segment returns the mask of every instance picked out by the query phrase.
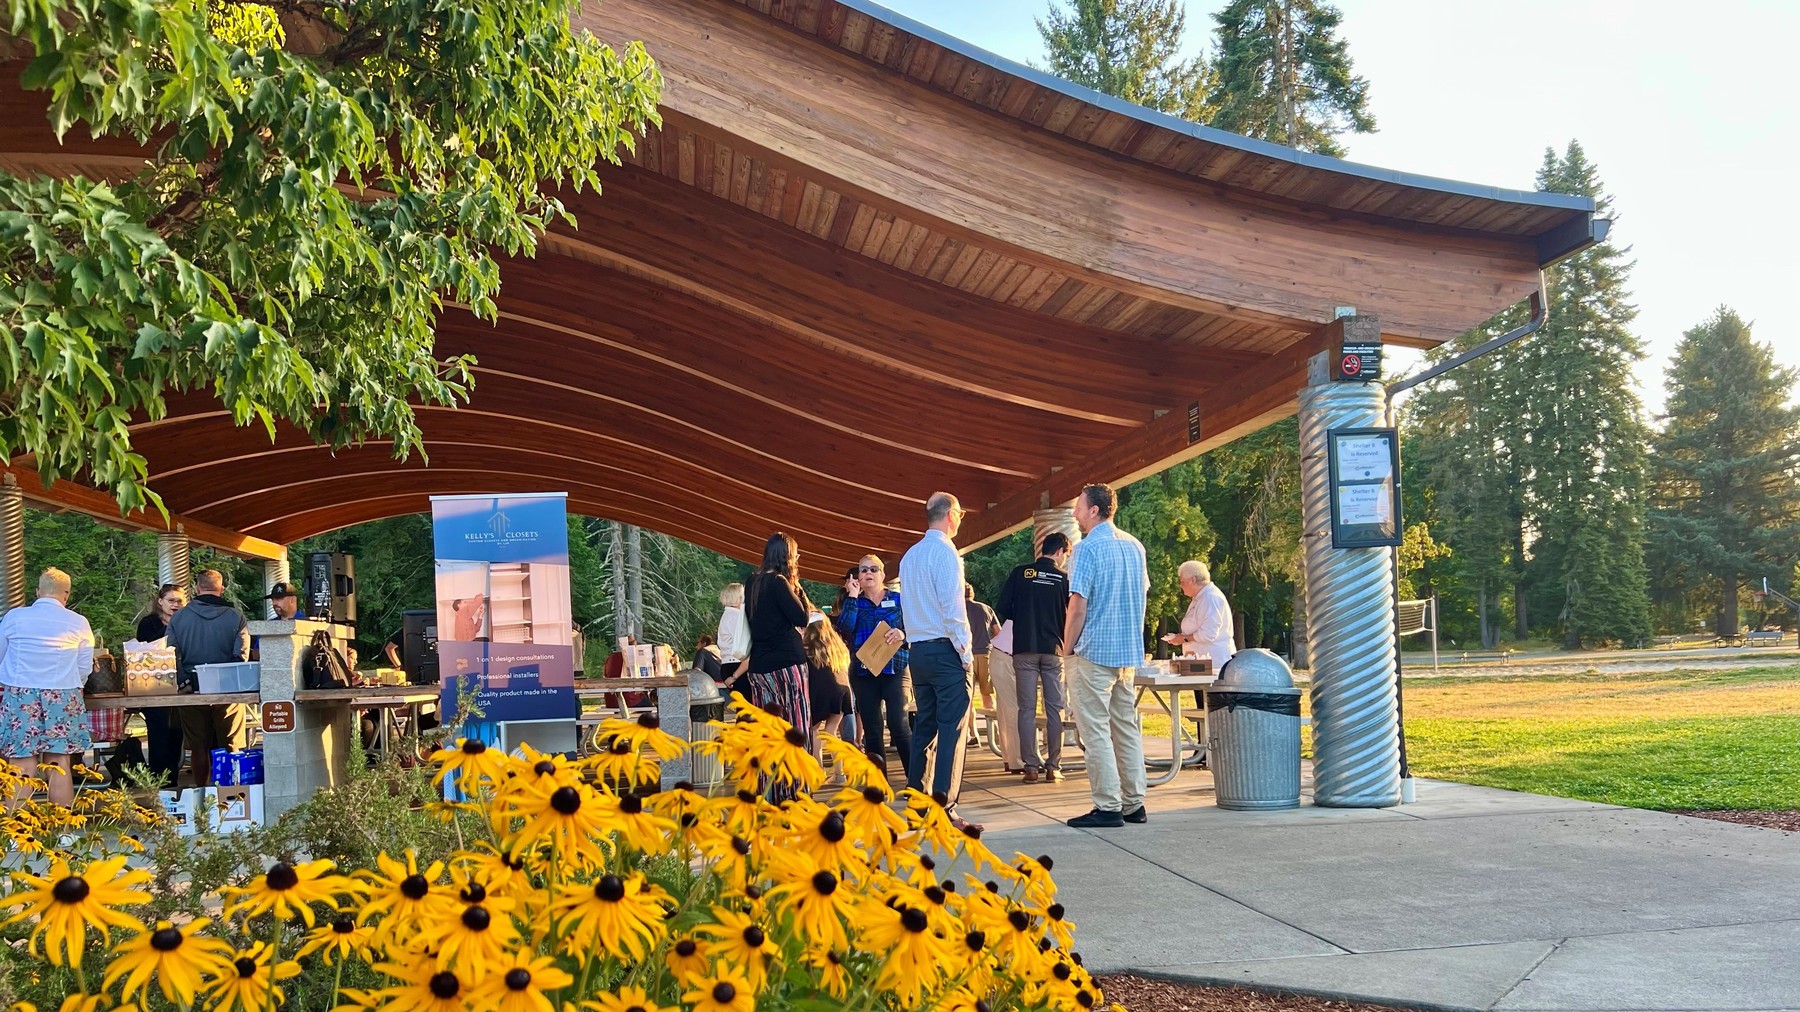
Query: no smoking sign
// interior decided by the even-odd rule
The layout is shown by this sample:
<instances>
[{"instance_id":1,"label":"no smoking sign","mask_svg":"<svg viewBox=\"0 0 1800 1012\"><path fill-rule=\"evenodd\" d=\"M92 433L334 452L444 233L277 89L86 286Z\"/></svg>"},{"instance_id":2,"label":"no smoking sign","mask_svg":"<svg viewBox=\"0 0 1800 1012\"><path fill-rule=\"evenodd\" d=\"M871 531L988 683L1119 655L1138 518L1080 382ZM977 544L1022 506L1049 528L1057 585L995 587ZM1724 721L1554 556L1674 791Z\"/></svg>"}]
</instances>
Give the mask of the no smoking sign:
<instances>
[{"instance_id":1,"label":"no smoking sign","mask_svg":"<svg viewBox=\"0 0 1800 1012\"><path fill-rule=\"evenodd\" d=\"M1332 379L1341 381L1370 382L1380 380L1381 346L1377 344L1345 342L1340 349L1340 355Z\"/></svg>"}]
</instances>

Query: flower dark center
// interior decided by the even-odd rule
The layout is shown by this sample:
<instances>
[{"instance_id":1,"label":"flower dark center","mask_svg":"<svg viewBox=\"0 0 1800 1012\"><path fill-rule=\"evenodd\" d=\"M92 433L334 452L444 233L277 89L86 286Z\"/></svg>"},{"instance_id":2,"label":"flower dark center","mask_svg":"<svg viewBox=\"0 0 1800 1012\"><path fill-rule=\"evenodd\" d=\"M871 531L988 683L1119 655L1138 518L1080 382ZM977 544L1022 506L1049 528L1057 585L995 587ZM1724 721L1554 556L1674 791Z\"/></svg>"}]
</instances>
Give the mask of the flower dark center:
<instances>
[{"instance_id":1,"label":"flower dark center","mask_svg":"<svg viewBox=\"0 0 1800 1012\"><path fill-rule=\"evenodd\" d=\"M553 775L556 771L556 764L548 759L539 761L533 766L534 773L540 776L548 776Z\"/></svg>"},{"instance_id":2,"label":"flower dark center","mask_svg":"<svg viewBox=\"0 0 1800 1012\"><path fill-rule=\"evenodd\" d=\"M626 892L624 883L618 876L609 874L601 877L595 885L594 892L596 897L607 902L618 902L624 899Z\"/></svg>"},{"instance_id":3,"label":"flower dark center","mask_svg":"<svg viewBox=\"0 0 1800 1012\"><path fill-rule=\"evenodd\" d=\"M823 896L828 896L835 892L838 885L838 878L831 872L822 870L812 876L811 883L816 892Z\"/></svg>"},{"instance_id":4,"label":"flower dark center","mask_svg":"<svg viewBox=\"0 0 1800 1012\"><path fill-rule=\"evenodd\" d=\"M485 931L491 926L491 915L485 907L477 905L470 905L462 913L461 920L465 927L473 931L480 932Z\"/></svg>"},{"instance_id":5,"label":"flower dark center","mask_svg":"<svg viewBox=\"0 0 1800 1012\"><path fill-rule=\"evenodd\" d=\"M833 809L820 823L819 832L822 837L829 842L834 843L842 842L846 835L846 828L842 813Z\"/></svg>"},{"instance_id":6,"label":"flower dark center","mask_svg":"<svg viewBox=\"0 0 1800 1012\"><path fill-rule=\"evenodd\" d=\"M52 898L57 902L68 904L78 904L85 900L91 893L91 888L84 878L77 876L68 876L56 882L52 889Z\"/></svg>"},{"instance_id":7,"label":"flower dark center","mask_svg":"<svg viewBox=\"0 0 1800 1012\"><path fill-rule=\"evenodd\" d=\"M1072 975L1072 970L1066 963L1058 962L1053 969L1053 974L1058 980L1067 981Z\"/></svg>"},{"instance_id":8,"label":"flower dark center","mask_svg":"<svg viewBox=\"0 0 1800 1012\"><path fill-rule=\"evenodd\" d=\"M991 1007L987 1001L978 999L974 1005L975 1012L991 1012Z\"/></svg>"},{"instance_id":9,"label":"flower dark center","mask_svg":"<svg viewBox=\"0 0 1800 1012\"><path fill-rule=\"evenodd\" d=\"M1048 916L1053 920L1059 921L1063 919L1066 909L1061 903L1053 903L1047 909Z\"/></svg>"},{"instance_id":10,"label":"flower dark center","mask_svg":"<svg viewBox=\"0 0 1800 1012\"><path fill-rule=\"evenodd\" d=\"M1076 997L1077 1003L1084 1008L1092 1008L1094 1003L1094 996L1085 989L1077 991Z\"/></svg>"},{"instance_id":11,"label":"flower dark center","mask_svg":"<svg viewBox=\"0 0 1800 1012\"><path fill-rule=\"evenodd\" d=\"M737 793L737 798L741 803L754 805L757 800L758 796L754 793L747 790L739 790Z\"/></svg>"},{"instance_id":12,"label":"flower dark center","mask_svg":"<svg viewBox=\"0 0 1800 1012\"><path fill-rule=\"evenodd\" d=\"M429 979L428 988L435 997L446 1000L456 997L460 990L460 982L453 972L440 972L435 974Z\"/></svg>"},{"instance_id":13,"label":"flower dark center","mask_svg":"<svg viewBox=\"0 0 1800 1012\"><path fill-rule=\"evenodd\" d=\"M246 957L239 957L234 962L234 966L241 979L255 977L257 965L253 959Z\"/></svg>"},{"instance_id":14,"label":"flower dark center","mask_svg":"<svg viewBox=\"0 0 1800 1012\"><path fill-rule=\"evenodd\" d=\"M752 884L745 886L743 891L746 898L753 901L760 899L762 895L761 889Z\"/></svg>"},{"instance_id":15,"label":"flower dark center","mask_svg":"<svg viewBox=\"0 0 1800 1012\"><path fill-rule=\"evenodd\" d=\"M621 756L630 754L634 751L634 747L629 740L615 738L612 743L609 750L611 754Z\"/></svg>"},{"instance_id":16,"label":"flower dark center","mask_svg":"<svg viewBox=\"0 0 1800 1012\"><path fill-rule=\"evenodd\" d=\"M957 889L956 883L953 881L946 881L942 883L942 888L949 893L955 893Z\"/></svg>"},{"instance_id":17,"label":"flower dark center","mask_svg":"<svg viewBox=\"0 0 1800 1012\"><path fill-rule=\"evenodd\" d=\"M406 898L414 900L421 900L426 896L429 890L429 883L423 875L413 874L402 880L400 884L400 891Z\"/></svg>"},{"instance_id":18,"label":"flower dark center","mask_svg":"<svg viewBox=\"0 0 1800 1012\"><path fill-rule=\"evenodd\" d=\"M994 894L998 894L999 890L999 886L997 882L993 880L988 880L984 884L987 891Z\"/></svg>"},{"instance_id":19,"label":"flower dark center","mask_svg":"<svg viewBox=\"0 0 1800 1012\"><path fill-rule=\"evenodd\" d=\"M743 856L748 856L751 851L751 843L747 839L734 835L731 841L731 845L734 851Z\"/></svg>"},{"instance_id":20,"label":"flower dark center","mask_svg":"<svg viewBox=\"0 0 1800 1012\"><path fill-rule=\"evenodd\" d=\"M867 803L872 804L885 804L887 800L887 795L885 791L877 787L870 786L862 789L862 796Z\"/></svg>"},{"instance_id":21,"label":"flower dark center","mask_svg":"<svg viewBox=\"0 0 1800 1012\"><path fill-rule=\"evenodd\" d=\"M699 817L694 812L685 812L681 814L680 825L684 828L691 828L695 826L699 823Z\"/></svg>"},{"instance_id":22,"label":"flower dark center","mask_svg":"<svg viewBox=\"0 0 1800 1012\"><path fill-rule=\"evenodd\" d=\"M835 951L827 950L826 954L826 958L828 962L835 966L842 965L842 961L840 956Z\"/></svg>"},{"instance_id":23,"label":"flower dark center","mask_svg":"<svg viewBox=\"0 0 1800 1012\"><path fill-rule=\"evenodd\" d=\"M927 871L934 871L936 865L935 860L928 854L919 856L919 862L921 867Z\"/></svg>"},{"instance_id":24,"label":"flower dark center","mask_svg":"<svg viewBox=\"0 0 1800 1012\"><path fill-rule=\"evenodd\" d=\"M691 958L697 951L697 943L691 939L682 939L675 944L675 951L677 955L683 958Z\"/></svg>"},{"instance_id":25,"label":"flower dark center","mask_svg":"<svg viewBox=\"0 0 1800 1012\"><path fill-rule=\"evenodd\" d=\"M554 791L550 798L551 807L557 812L565 816L571 816L577 813L581 806L581 794L572 786L563 786Z\"/></svg>"},{"instance_id":26,"label":"flower dark center","mask_svg":"<svg viewBox=\"0 0 1800 1012\"><path fill-rule=\"evenodd\" d=\"M1054 863L1051 857L1047 855L1041 855L1035 859L1042 867L1045 872L1052 872Z\"/></svg>"},{"instance_id":27,"label":"flower dark center","mask_svg":"<svg viewBox=\"0 0 1800 1012\"><path fill-rule=\"evenodd\" d=\"M937 886L930 886L923 890L923 894L932 902L939 905L943 905L946 901L947 897L945 891Z\"/></svg>"},{"instance_id":28,"label":"flower dark center","mask_svg":"<svg viewBox=\"0 0 1800 1012\"><path fill-rule=\"evenodd\" d=\"M784 735L784 740L789 744L795 747L805 747L807 744L807 737L805 732L798 728L789 728Z\"/></svg>"},{"instance_id":29,"label":"flower dark center","mask_svg":"<svg viewBox=\"0 0 1800 1012\"><path fill-rule=\"evenodd\" d=\"M624 813L630 815L637 815L643 813L644 805L642 798L636 795L626 795L620 798L620 810Z\"/></svg>"},{"instance_id":30,"label":"flower dark center","mask_svg":"<svg viewBox=\"0 0 1800 1012\"><path fill-rule=\"evenodd\" d=\"M341 934L348 934L353 933L356 929L356 925L355 918L350 915L342 915L334 919L332 925L334 932Z\"/></svg>"},{"instance_id":31,"label":"flower dark center","mask_svg":"<svg viewBox=\"0 0 1800 1012\"><path fill-rule=\"evenodd\" d=\"M637 722L641 727L652 730L660 729L660 721L658 717L651 713L644 713L639 716Z\"/></svg>"},{"instance_id":32,"label":"flower dark center","mask_svg":"<svg viewBox=\"0 0 1800 1012\"><path fill-rule=\"evenodd\" d=\"M530 971L524 968L514 968L505 973L504 982L508 989L514 991L524 991L530 986L532 978Z\"/></svg>"},{"instance_id":33,"label":"flower dark center","mask_svg":"<svg viewBox=\"0 0 1800 1012\"><path fill-rule=\"evenodd\" d=\"M694 789L694 784L689 781L683 780L677 782L674 786L674 790L678 791L692 792Z\"/></svg>"},{"instance_id":34,"label":"flower dark center","mask_svg":"<svg viewBox=\"0 0 1800 1012\"><path fill-rule=\"evenodd\" d=\"M1038 945L1040 952L1048 952L1052 946L1052 941L1049 937L1039 938Z\"/></svg>"},{"instance_id":35,"label":"flower dark center","mask_svg":"<svg viewBox=\"0 0 1800 1012\"><path fill-rule=\"evenodd\" d=\"M466 755L474 756L483 754L487 749L486 744L480 741L470 739L463 742L461 746L461 751Z\"/></svg>"},{"instance_id":36,"label":"flower dark center","mask_svg":"<svg viewBox=\"0 0 1800 1012\"><path fill-rule=\"evenodd\" d=\"M1018 910L1014 910L1008 913L1008 921L1015 930L1024 931L1029 927L1029 918L1025 912Z\"/></svg>"},{"instance_id":37,"label":"flower dark center","mask_svg":"<svg viewBox=\"0 0 1800 1012\"><path fill-rule=\"evenodd\" d=\"M485 888L480 882L471 882L460 894L463 901L472 904L483 903L487 896Z\"/></svg>"},{"instance_id":38,"label":"flower dark center","mask_svg":"<svg viewBox=\"0 0 1800 1012\"><path fill-rule=\"evenodd\" d=\"M969 838L973 840L979 840L982 834L982 827L972 823L966 823L961 827L961 831Z\"/></svg>"},{"instance_id":39,"label":"flower dark center","mask_svg":"<svg viewBox=\"0 0 1800 1012\"><path fill-rule=\"evenodd\" d=\"M733 1002L737 994L735 986L728 982L722 981L715 984L711 991L714 1002L721 1004L729 1004Z\"/></svg>"},{"instance_id":40,"label":"flower dark center","mask_svg":"<svg viewBox=\"0 0 1800 1012\"><path fill-rule=\"evenodd\" d=\"M162 927L155 931L151 938L151 947L160 952L173 952L182 945L184 938L180 931L173 927Z\"/></svg>"},{"instance_id":41,"label":"flower dark center","mask_svg":"<svg viewBox=\"0 0 1800 1012\"><path fill-rule=\"evenodd\" d=\"M967 933L964 940L967 948L973 952L979 952L985 947L986 941L985 933L978 930Z\"/></svg>"},{"instance_id":42,"label":"flower dark center","mask_svg":"<svg viewBox=\"0 0 1800 1012\"><path fill-rule=\"evenodd\" d=\"M766 940L766 934L760 927L753 924L745 928L742 933L742 937L746 945L752 948L760 948Z\"/></svg>"},{"instance_id":43,"label":"flower dark center","mask_svg":"<svg viewBox=\"0 0 1800 1012\"><path fill-rule=\"evenodd\" d=\"M525 867L522 858L508 855L502 859L508 868L514 871L521 871Z\"/></svg>"},{"instance_id":44,"label":"flower dark center","mask_svg":"<svg viewBox=\"0 0 1800 1012\"><path fill-rule=\"evenodd\" d=\"M928 929L928 918L923 910L907 907L901 911L901 923L906 930L915 933L921 933Z\"/></svg>"},{"instance_id":45,"label":"flower dark center","mask_svg":"<svg viewBox=\"0 0 1800 1012\"><path fill-rule=\"evenodd\" d=\"M266 876L266 882L269 888L278 891L285 891L293 888L299 884L299 876L295 869L286 863L277 863L268 872Z\"/></svg>"}]
</instances>

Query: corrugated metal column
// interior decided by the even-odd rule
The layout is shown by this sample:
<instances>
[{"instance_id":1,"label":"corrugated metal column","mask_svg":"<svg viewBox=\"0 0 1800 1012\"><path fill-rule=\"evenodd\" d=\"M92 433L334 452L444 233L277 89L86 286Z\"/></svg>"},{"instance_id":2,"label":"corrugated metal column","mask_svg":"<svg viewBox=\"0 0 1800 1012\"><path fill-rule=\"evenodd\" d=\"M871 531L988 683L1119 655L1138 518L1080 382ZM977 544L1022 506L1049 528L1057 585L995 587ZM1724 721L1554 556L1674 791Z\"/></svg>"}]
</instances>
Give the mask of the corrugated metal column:
<instances>
[{"instance_id":1,"label":"corrugated metal column","mask_svg":"<svg viewBox=\"0 0 1800 1012\"><path fill-rule=\"evenodd\" d=\"M186 589L191 585L190 572L190 544L182 527L177 524L176 531L157 534L156 544L159 585L173 584Z\"/></svg>"},{"instance_id":2,"label":"corrugated metal column","mask_svg":"<svg viewBox=\"0 0 1800 1012\"><path fill-rule=\"evenodd\" d=\"M12 474L7 473L0 484L0 614L25 603L26 586L24 544L24 504L22 492Z\"/></svg>"},{"instance_id":3,"label":"corrugated metal column","mask_svg":"<svg viewBox=\"0 0 1800 1012\"><path fill-rule=\"evenodd\" d=\"M284 550L281 559L263 560L263 578L265 597L263 605L263 619L272 620L276 618L274 602L265 596L272 591L275 583L290 583L290 566L288 556Z\"/></svg>"},{"instance_id":4,"label":"corrugated metal column","mask_svg":"<svg viewBox=\"0 0 1800 1012\"><path fill-rule=\"evenodd\" d=\"M1385 548L1333 549L1332 544L1327 432L1332 429L1382 426L1386 417L1386 392L1380 384L1331 381L1332 351L1309 362L1308 385L1299 396L1305 574L1311 638L1315 804L1331 807L1388 807L1401 803L1401 794L1393 621L1393 550Z\"/></svg>"},{"instance_id":5,"label":"corrugated metal column","mask_svg":"<svg viewBox=\"0 0 1800 1012\"><path fill-rule=\"evenodd\" d=\"M1080 530L1074 518L1074 511L1072 507L1054 507L1035 510L1033 514L1033 531L1032 538L1034 558L1042 554L1042 547L1044 540L1050 533L1059 532L1067 536L1071 546L1080 542L1081 538Z\"/></svg>"}]
</instances>

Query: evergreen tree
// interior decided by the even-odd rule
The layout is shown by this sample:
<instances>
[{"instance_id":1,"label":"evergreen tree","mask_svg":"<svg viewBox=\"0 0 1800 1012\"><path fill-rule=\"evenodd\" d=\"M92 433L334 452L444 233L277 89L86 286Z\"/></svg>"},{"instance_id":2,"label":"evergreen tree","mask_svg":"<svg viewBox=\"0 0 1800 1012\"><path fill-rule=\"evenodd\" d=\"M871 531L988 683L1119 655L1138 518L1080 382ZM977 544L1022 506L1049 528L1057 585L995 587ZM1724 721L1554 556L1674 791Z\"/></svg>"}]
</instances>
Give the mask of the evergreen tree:
<instances>
[{"instance_id":1,"label":"evergreen tree","mask_svg":"<svg viewBox=\"0 0 1800 1012\"><path fill-rule=\"evenodd\" d=\"M1342 19L1339 10L1318 0L1233 0L1213 16L1217 24L1216 82L1210 99L1217 110L1211 124L1226 130L1317 153L1341 157L1343 150L1335 139L1346 132L1374 133L1376 122L1368 110L1368 81L1354 74L1346 43L1335 35Z\"/></svg>"},{"instance_id":2,"label":"evergreen tree","mask_svg":"<svg viewBox=\"0 0 1800 1012\"><path fill-rule=\"evenodd\" d=\"M1686 331L1664 378L1668 394L1663 430L1655 440L1655 474L1650 521L1652 552L1658 571L1680 574L1682 589L1694 588L1700 576L1716 595L1715 627L1721 636L1737 635L1740 581L1744 577L1785 576L1780 570L1800 552L1800 406L1792 403L1799 372L1776 364L1771 348L1754 340L1750 325L1729 308L1721 307L1706 322Z\"/></svg>"},{"instance_id":3,"label":"evergreen tree","mask_svg":"<svg viewBox=\"0 0 1800 1012\"><path fill-rule=\"evenodd\" d=\"M1046 17L1035 21L1046 48L1048 70L1060 77L1127 101L1194 121L1204 121L1211 112L1206 104L1214 79L1203 55L1181 61L1179 53L1185 28L1185 11L1179 0L1073 0L1067 10L1054 1Z\"/></svg>"}]
</instances>

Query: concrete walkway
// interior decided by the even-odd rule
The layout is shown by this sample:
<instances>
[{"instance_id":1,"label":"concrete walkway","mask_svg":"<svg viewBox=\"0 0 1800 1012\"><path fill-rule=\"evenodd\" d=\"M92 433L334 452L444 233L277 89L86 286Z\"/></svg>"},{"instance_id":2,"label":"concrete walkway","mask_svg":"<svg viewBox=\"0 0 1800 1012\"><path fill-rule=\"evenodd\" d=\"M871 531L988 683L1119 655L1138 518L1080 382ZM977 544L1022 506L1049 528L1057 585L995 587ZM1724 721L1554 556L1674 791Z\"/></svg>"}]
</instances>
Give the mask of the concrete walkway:
<instances>
[{"instance_id":1,"label":"concrete walkway","mask_svg":"<svg viewBox=\"0 0 1800 1012\"><path fill-rule=\"evenodd\" d=\"M1416 803L1389 810L1333 810L1304 805L1288 812L1233 813L1214 806L1210 774L1189 772L1149 792L1150 823L1111 830L1073 831L1061 821L1090 809L1085 778L1077 772L1066 784L1024 786L985 753L971 761L962 801L963 815L987 825L985 840L999 853L1049 854L1086 963L1098 971L1134 970L1196 982L1226 982L1435 1008L1490 1010L1800 1010L1800 834L1450 783L1419 780Z\"/></svg>"}]
</instances>

